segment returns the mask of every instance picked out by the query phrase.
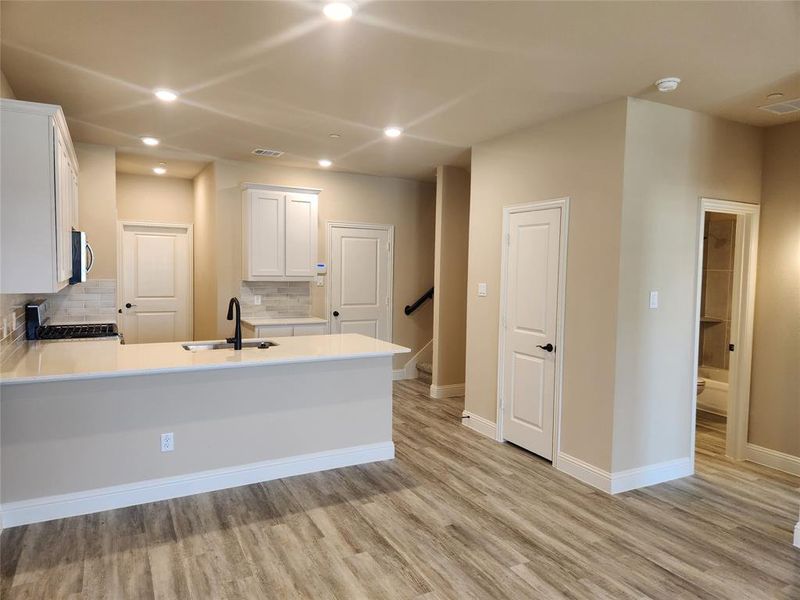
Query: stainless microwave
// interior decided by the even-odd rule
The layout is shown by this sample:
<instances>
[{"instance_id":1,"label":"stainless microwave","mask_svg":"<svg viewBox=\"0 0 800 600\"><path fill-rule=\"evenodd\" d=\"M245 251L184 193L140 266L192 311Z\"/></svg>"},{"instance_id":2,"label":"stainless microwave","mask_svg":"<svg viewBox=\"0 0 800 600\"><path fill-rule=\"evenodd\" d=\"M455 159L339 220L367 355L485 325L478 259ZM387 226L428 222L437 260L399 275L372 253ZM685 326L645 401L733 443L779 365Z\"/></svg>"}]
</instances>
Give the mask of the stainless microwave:
<instances>
[{"instance_id":1,"label":"stainless microwave","mask_svg":"<svg viewBox=\"0 0 800 600\"><path fill-rule=\"evenodd\" d=\"M87 278L87 273L92 269L94 261L94 255L91 247L87 240L86 233L81 231L72 231L72 276L69 281L70 285L78 283L85 282Z\"/></svg>"}]
</instances>

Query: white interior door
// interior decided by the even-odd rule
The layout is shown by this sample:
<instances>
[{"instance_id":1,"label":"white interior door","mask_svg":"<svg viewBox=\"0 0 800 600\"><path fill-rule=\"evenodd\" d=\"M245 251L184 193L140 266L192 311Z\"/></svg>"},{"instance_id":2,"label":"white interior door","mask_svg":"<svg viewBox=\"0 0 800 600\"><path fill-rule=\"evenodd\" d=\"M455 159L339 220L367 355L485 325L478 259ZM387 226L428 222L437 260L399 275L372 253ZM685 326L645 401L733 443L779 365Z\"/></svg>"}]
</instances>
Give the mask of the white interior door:
<instances>
[{"instance_id":1,"label":"white interior door","mask_svg":"<svg viewBox=\"0 0 800 600\"><path fill-rule=\"evenodd\" d=\"M392 247L393 229L388 226L361 226L331 225L329 231L330 246L329 267L329 298L331 333L357 333L391 342L392 270Z\"/></svg>"},{"instance_id":2,"label":"white interior door","mask_svg":"<svg viewBox=\"0 0 800 600\"><path fill-rule=\"evenodd\" d=\"M192 340L191 311L192 252L191 227L186 225L168 225L121 223L121 250L118 301L121 311L119 327L126 343L146 343Z\"/></svg>"},{"instance_id":3,"label":"white interior door","mask_svg":"<svg viewBox=\"0 0 800 600\"><path fill-rule=\"evenodd\" d=\"M562 208L516 210L508 211L506 220L505 291L504 322L502 368L502 424L503 438L552 461L555 395L556 357L556 335L558 308L559 271L561 256L561 228Z\"/></svg>"}]
</instances>

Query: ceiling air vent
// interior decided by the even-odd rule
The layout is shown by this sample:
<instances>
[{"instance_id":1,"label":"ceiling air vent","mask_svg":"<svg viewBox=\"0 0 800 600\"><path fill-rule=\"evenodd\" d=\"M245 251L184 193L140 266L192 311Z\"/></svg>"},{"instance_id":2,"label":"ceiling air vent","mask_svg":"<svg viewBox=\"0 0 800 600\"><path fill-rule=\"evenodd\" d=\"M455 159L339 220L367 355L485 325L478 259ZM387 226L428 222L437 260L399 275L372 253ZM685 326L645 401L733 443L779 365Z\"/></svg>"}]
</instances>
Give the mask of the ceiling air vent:
<instances>
[{"instance_id":1,"label":"ceiling air vent","mask_svg":"<svg viewBox=\"0 0 800 600\"><path fill-rule=\"evenodd\" d=\"M252 151L252 154L259 156L272 157L276 158L282 156L285 152L277 150L260 148L257 148Z\"/></svg>"},{"instance_id":2,"label":"ceiling air vent","mask_svg":"<svg viewBox=\"0 0 800 600\"><path fill-rule=\"evenodd\" d=\"M795 112L800 112L800 98L783 101L776 103L759 107L760 109L774 114L783 115Z\"/></svg>"}]
</instances>

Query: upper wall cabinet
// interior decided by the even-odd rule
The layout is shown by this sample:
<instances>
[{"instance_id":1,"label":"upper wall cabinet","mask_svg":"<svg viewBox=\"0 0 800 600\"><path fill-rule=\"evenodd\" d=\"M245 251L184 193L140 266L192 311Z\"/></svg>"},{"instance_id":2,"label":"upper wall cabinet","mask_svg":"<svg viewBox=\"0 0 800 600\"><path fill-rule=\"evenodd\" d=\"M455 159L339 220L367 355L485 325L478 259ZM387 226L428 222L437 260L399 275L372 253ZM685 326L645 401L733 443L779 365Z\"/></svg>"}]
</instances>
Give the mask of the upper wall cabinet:
<instances>
[{"instance_id":1,"label":"upper wall cabinet","mask_svg":"<svg viewBox=\"0 0 800 600\"><path fill-rule=\"evenodd\" d=\"M243 248L242 252L243 280L252 281L309 280L315 276L318 239L317 211L319 190L247 183L242 185L243 193Z\"/></svg>"},{"instance_id":2,"label":"upper wall cabinet","mask_svg":"<svg viewBox=\"0 0 800 600\"><path fill-rule=\"evenodd\" d=\"M54 293L65 287L72 274L72 229L78 227L78 163L64 116L59 106L2 99L0 103L0 220L0 293Z\"/></svg>"}]
</instances>

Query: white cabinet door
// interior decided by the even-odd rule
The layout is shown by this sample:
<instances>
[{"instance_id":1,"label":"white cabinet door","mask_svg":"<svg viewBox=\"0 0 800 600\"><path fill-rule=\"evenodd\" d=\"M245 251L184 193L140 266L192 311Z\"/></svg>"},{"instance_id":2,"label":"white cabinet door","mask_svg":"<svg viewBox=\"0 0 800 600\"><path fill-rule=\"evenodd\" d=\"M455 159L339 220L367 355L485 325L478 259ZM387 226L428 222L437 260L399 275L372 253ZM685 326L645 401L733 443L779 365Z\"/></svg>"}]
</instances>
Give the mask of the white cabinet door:
<instances>
[{"instance_id":1,"label":"white cabinet door","mask_svg":"<svg viewBox=\"0 0 800 600\"><path fill-rule=\"evenodd\" d=\"M56 195L55 199L56 219L56 248L57 280L60 283L68 280L72 274L72 243L71 239L72 223L73 183L72 168L67 149L59 130L55 127L55 189Z\"/></svg>"},{"instance_id":2,"label":"white cabinet door","mask_svg":"<svg viewBox=\"0 0 800 600\"><path fill-rule=\"evenodd\" d=\"M284 276L285 254L285 230L284 226L285 212L285 194L266 190L248 190L245 196L243 221L244 225L243 276L244 280L256 280Z\"/></svg>"},{"instance_id":3,"label":"white cabinet door","mask_svg":"<svg viewBox=\"0 0 800 600\"><path fill-rule=\"evenodd\" d=\"M308 325L296 325L293 332L294 336L320 335L324 335L328 332L326 330L327 328L325 324L312 324Z\"/></svg>"},{"instance_id":4,"label":"white cabinet door","mask_svg":"<svg viewBox=\"0 0 800 600\"><path fill-rule=\"evenodd\" d=\"M286 277L310 277L315 275L318 239L317 238L317 196L310 194L286 193L285 220L286 231L285 272Z\"/></svg>"},{"instance_id":5,"label":"white cabinet door","mask_svg":"<svg viewBox=\"0 0 800 600\"><path fill-rule=\"evenodd\" d=\"M259 338L282 337L289 337L293 336L293 330L292 326L260 326L256 328L256 337Z\"/></svg>"}]
</instances>

